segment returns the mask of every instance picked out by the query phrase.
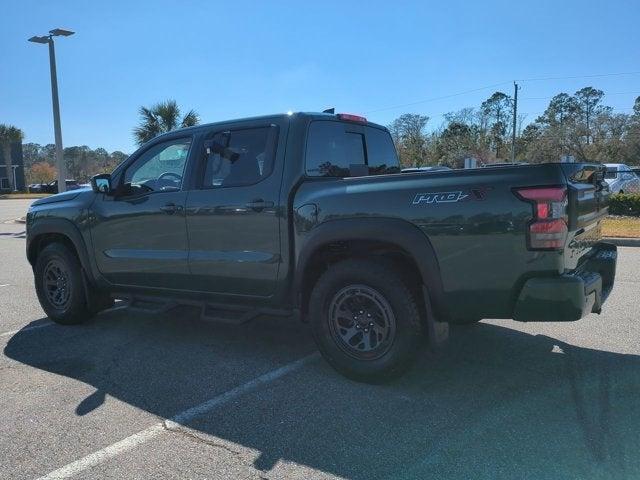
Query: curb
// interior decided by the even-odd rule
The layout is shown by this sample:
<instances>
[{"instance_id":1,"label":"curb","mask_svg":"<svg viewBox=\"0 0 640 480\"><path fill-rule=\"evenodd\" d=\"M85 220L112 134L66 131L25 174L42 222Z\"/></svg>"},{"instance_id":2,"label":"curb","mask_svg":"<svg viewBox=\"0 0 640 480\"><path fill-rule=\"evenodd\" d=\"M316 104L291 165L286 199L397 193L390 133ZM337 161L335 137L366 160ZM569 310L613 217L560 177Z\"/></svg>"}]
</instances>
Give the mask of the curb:
<instances>
[{"instance_id":1,"label":"curb","mask_svg":"<svg viewBox=\"0 0 640 480\"><path fill-rule=\"evenodd\" d=\"M640 238L632 238L610 237L603 237L602 241L618 246L627 247L640 247Z\"/></svg>"}]
</instances>

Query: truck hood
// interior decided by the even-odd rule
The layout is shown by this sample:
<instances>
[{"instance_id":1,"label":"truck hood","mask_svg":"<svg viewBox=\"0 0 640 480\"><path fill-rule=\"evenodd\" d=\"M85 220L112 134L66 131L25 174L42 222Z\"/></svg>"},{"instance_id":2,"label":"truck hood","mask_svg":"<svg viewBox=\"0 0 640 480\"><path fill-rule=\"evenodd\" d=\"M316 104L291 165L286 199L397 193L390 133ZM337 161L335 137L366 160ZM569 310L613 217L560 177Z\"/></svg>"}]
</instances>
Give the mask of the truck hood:
<instances>
[{"instance_id":1,"label":"truck hood","mask_svg":"<svg viewBox=\"0 0 640 480\"><path fill-rule=\"evenodd\" d=\"M87 199L95 194L91 188L81 188L79 189L73 190L61 193L38 199L32 203L32 206L35 206L53 203L68 201L72 200L80 196L88 197Z\"/></svg>"}]
</instances>

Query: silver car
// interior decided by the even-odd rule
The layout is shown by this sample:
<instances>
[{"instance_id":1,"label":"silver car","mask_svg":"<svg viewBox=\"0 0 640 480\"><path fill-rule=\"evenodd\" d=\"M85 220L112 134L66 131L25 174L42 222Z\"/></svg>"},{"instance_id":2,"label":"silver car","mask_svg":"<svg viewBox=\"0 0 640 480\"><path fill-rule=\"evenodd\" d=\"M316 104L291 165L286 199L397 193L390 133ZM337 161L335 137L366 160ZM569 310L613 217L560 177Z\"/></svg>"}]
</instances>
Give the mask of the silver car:
<instances>
[{"instance_id":1,"label":"silver car","mask_svg":"<svg viewBox=\"0 0 640 480\"><path fill-rule=\"evenodd\" d=\"M411 173L424 172L447 171L452 169L446 166L423 166L421 167L411 167L405 168L400 171L403 173Z\"/></svg>"},{"instance_id":2,"label":"silver car","mask_svg":"<svg viewBox=\"0 0 640 480\"><path fill-rule=\"evenodd\" d=\"M609 186L610 191L613 193L640 193L640 178L633 172L629 166L622 164L609 163L604 165L606 166L605 180Z\"/></svg>"}]
</instances>

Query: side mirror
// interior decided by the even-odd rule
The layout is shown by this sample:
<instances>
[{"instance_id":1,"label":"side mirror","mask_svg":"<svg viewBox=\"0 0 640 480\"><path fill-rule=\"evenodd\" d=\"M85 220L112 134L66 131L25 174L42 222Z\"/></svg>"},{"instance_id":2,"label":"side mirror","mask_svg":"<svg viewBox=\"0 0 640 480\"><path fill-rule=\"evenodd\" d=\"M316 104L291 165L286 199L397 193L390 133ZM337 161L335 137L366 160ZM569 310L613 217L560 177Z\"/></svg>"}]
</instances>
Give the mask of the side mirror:
<instances>
[{"instance_id":1,"label":"side mirror","mask_svg":"<svg viewBox=\"0 0 640 480\"><path fill-rule=\"evenodd\" d=\"M91 180L91 186L94 192L99 193L103 193L109 195L113 193L111 182L111 174L100 174L92 177Z\"/></svg>"}]
</instances>

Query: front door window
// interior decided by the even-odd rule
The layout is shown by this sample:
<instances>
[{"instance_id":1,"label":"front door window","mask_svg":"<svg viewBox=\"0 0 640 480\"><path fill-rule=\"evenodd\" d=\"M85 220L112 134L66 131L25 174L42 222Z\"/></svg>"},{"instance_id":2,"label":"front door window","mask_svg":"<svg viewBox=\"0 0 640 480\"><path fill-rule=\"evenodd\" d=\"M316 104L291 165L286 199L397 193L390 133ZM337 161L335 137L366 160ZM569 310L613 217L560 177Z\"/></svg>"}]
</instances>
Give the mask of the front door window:
<instances>
[{"instance_id":1,"label":"front door window","mask_svg":"<svg viewBox=\"0 0 640 480\"><path fill-rule=\"evenodd\" d=\"M185 167L191 142L190 138L169 141L155 145L145 152L127 168L124 178L124 187L127 194L133 195L153 192L180 191L182 184Z\"/></svg>"}]
</instances>

